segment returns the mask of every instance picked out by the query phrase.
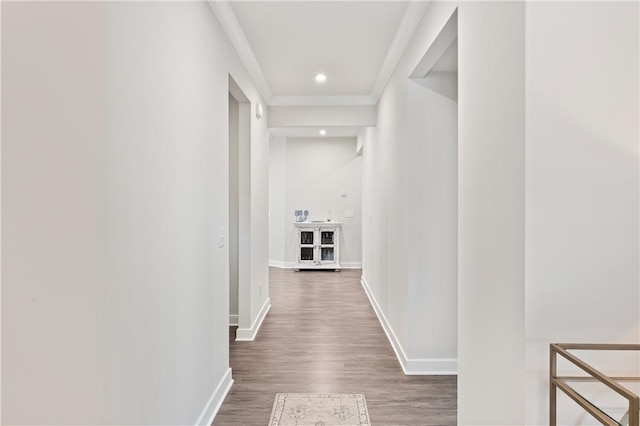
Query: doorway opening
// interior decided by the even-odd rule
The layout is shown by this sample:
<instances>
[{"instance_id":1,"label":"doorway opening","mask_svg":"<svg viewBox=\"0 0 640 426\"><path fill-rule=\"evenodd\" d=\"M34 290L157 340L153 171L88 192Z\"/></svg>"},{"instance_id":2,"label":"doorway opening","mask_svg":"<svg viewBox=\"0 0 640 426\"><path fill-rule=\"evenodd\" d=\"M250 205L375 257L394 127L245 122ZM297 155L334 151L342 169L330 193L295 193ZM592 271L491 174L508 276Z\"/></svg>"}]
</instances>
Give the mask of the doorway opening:
<instances>
[{"instance_id":1,"label":"doorway opening","mask_svg":"<svg viewBox=\"0 0 640 426\"><path fill-rule=\"evenodd\" d=\"M229 252L229 327L237 327L250 321L250 302L249 298L250 284L249 268L250 262L250 214L251 210L250 183L250 167L251 105L249 99L240 88L233 78L229 75L228 114L228 178L229 238L228 242Z\"/></svg>"}]
</instances>

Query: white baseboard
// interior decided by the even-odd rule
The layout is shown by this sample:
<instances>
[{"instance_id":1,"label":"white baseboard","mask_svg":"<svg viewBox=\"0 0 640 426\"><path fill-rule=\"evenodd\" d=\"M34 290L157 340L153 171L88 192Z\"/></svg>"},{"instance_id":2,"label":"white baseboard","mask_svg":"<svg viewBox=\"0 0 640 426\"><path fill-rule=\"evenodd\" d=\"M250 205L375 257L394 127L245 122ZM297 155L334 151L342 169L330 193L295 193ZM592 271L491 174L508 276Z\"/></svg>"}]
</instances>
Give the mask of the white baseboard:
<instances>
[{"instance_id":1,"label":"white baseboard","mask_svg":"<svg viewBox=\"0 0 640 426\"><path fill-rule=\"evenodd\" d=\"M457 375L457 359L405 359L406 366L405 367L405 374L410 375Z\"/></svg>"},{"instance_id":2,"label":"white baseboard","mask_svg":"<svg viewBox=\"0 0 640 426\"><path fill-rule=\"evenodd\" d=\"M279 261L269 260L269 266L282 269L295 269L298 267L296 262L285 262ZM341 269L362 269L362 262L340 262Z\"/></svg>"},{"instance_id":3,"label":"white baseboard","mask_svg":"<svg viewBox=\"0 0 640 426\"><path fill-rule=\"evenodd\" d=\"M297 264L296 262L285 262L281 261L269 260L269 265L270 267L274 267L282 269L295 269Z\"/></svg>"},{"instance_id":4,"label":"white baseboard","mask_svg":"<svg viewBox=\"0 0 640 426\"><path fill-rule=\"evenodd\" d=\"M207 426L211 425L229 391L233 384L232 373L232 369L229 368L212 394L202 412L195 424L197 426Z\"/></svg>"},{"instance_id":5,"label":"white baseboard","mask_svg":"<svg viewBox=\"0 0 640 426\"><path fill-rule=\"evenodd\" d=\"M239 324L239 317L236 313L235 315L231 314L229 316L229 325L232 326L238 326Z\"/></svg>"},{"instance_id":6,"label":"white baseboard","mask_svg":"<svg viewBox=\"0 0 640 426\"><path fill-rule=\"evenodd\" d=\"M269 260L268 265L269 263L269 267L274 267L282 269L287 269L286 264L286 262L274 260Z\"/></svg>"},{"instance_id":7,"label":"white baseboard","mask_svg":"<svg viewBox=\"0 0 640 426\"><path fill-rule=\"evenodd\" d=\"M393 349L405 375L457 375L457 359L409 359L406 355L399 341L386 317L377 302L371 290L368 285L364 276L361 276L361 283Z\"/></svg>"},{"instance_id":8,"label":"white baseboard","mask_svg":"<svg viewBox=\"0 0 640 426\"><path fill-rule=\"evenodd\" d=\"M270 298L267 298L260 311L258 315L252 324L251 328L241 328L239 327L236 331L236 341L252 341L254 340L263 321L271 307Z\"/></svg>"}]
</instances>

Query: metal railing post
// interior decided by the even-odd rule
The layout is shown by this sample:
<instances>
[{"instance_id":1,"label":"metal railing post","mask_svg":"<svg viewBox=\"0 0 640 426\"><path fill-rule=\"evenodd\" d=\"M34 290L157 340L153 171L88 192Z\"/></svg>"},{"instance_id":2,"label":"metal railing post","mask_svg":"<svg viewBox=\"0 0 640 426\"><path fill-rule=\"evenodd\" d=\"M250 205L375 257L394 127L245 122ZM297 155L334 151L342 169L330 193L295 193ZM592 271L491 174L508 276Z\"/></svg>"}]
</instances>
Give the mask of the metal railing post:
<instances>
[{"instance_id":1,"label":"metal railing post","mask_svg":"<svg viewBox=\"0 0 640 426\"><path fill-rule=\"evenodd\" d=\"M551 426L556 426L557 422L556 406L557 402L557 389L554 381L557 375L557 357L555 349L554 344L550 344L550 359L549 392L549 400L550 408L549 415L550 413L549 424Z\"/></svg>"},{"instance_id":2,"label":"metal railing post","mask_svg":"<svg viewBox=\"0 0 640 426\"><path fill-rule=\"evenodd\" d=\"M595 418L603 424L612 426L621 424L614 420L604 411L588 400L569 385L569 381L590 381L599 382L627 400L629 409L628 414L628 426L640 426L640 397L621 385L618 381L640 381L640 377L617 377L607 376L567 350L589 350L640 351L640 345L636 344L578 344L574 343L566 344L551 343L550 347L549 382L549 426L557 426L557 396L558 388ZM587 376L557 376L557 362L558 354L574 366L580 368Z\"/></svg>"},{"instance_id":3,"label":"metal railing post","mask_svg":"<svg viewBox=\"0 0 640 426\"><path fill-rule=\"evenodd\" d=\"M636 397L629 401L629 426L640 426L640 398Z\"/></svg>"}]
</instances>

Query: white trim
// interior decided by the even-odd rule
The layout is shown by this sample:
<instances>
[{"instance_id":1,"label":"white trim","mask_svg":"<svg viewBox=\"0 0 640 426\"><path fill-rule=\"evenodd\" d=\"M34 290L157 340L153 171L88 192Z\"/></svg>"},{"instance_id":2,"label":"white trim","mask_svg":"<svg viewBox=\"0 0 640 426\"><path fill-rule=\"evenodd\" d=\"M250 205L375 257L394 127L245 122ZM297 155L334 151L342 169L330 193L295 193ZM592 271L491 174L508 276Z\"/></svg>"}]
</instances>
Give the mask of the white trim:
<instances>
[{"instance_id":1,"label":"white trim","mask_svg":"<svg viewBox=\"0 0 640 426\"><path fill-rule=\"evenodd\" d=\"M406 375L457 375L457 359L405 359L406 367Z\"/></svg>"},{"instance_id":2,"label":"white trim","mask_svg":"<svg viewBox=\"0 0 640 426\"><path fill-rule=\"evenodd\" d=\"M405 375L457 375L457 359L409 359L403 349L389 322L377 302L371 290L368 285L364 276L361 276L361 283L378 318L400 364Z\"/></svg>"},{"instance_id":3,"label":"white trim","mask_svg":"<svg viewBox=\"0 0 640 426\"><path fill-rule=\"evenodd\" d=\"M238 326L239 324L239 315L237 314L230 314L229 317L229 325L232 326Z\"/></svg>"},{"instance_id":4,"label":"white trim","mask_svg":"<svg viewBox=\"0 0 640 426\"><path fill-rule=\"evenodd\" d=\"M228 0L208 0L209 5L239 56L260 93L268 106L300 106L343 105L376 105L400 59L431 1L423 1L409 2L405 13L383 62L375 83L369 95L350 96L273 96L267 80Z\"/></svg>"},{"instance_id":5,"label":"white trim","mask_svg":"<svg viewBox=\"0 0 640 426\"><path fill-rule=\"evenodd\" d=\"M371 95L363 95L341 96L338 95L334 96L272 96L270 99L270 106L367 106L376 105L376 101Z\"/></svg>"},{"instance_id":6,"label":"white trim","mask_svg":"<svg viewBox=\"0 0 640 426\"><path fill-rule=\"evenodd\" d=\"M262 307L258 315L252 325L249 329L239 327L236 331L236 341L253 341L255 338L264 319L269 311L271 307L270 298L268 297Z\"/></svg>"},{"instance_id":7,"label":"white trim","mask_svg":"<svg viewBox=\"0 0 640 426\"><path fill-rule=\"evenodd\" d=\"M269 260L269 267L274 267L282 269L287 269L286 263L283 261L273 260Z\"/></svg>"},{"instance_id":8,"label":"white trim","mask_svg":"<svg viewBox=\"0 0 640 426\"><path fill-rule=\"evenodd\" d=\"M269 262L269 266L272 267L283 269L295 269L297 264L297 263L293 262L289 262L277 261L270 260Z\"/></svg>"},{"instance_id":9,"label":"white trim","mask_svg":"<svg viewBox=\"0 0 640 426\"><path fill-rule=\"evenodd\" d=\"M406 376L407 372L404 361L406 358L404 351L392 328L378 304L373 294L368 285L364 276L361 276L361 283L370 302L388 339Z\"/></svg>"},{"instance_id":10,"label":"white trim","mask_svg":"<svg viewBox=\"0 0 640 426\"><path fill-rule=\"evenodd\" d=\"M211 425L229 391L233 385L232 370L230 367L216 387L195 424L197 426L207 426Z\"/></svg>"},{"instance_id":11,"label":"white trim","mask_svg":"<svg viewBox=\"0 0 640 426\"><path fill-rule=\"evenodd\" d=\"M255 85L267 104L269 104L272 96L270 88L262 70L259 64L228 0L208 0L209 5L239 56Z\"/></svg>"},{"instance_id":12,"label":"white trim","mask_svg":"<svg viewBox=\"0 0 640 426\"><path fill-rule=\"evenodd\" d=\"M282 269L299 269L297 262L285 262L281 261L269 260L269 266ZM362 269L362 262L340 262L340 269Z\"/></svg>"},{"instance_id":13,"label":"white trim","mask_svg":"<svg viewBox=\"0 0 640 426\"><path fill-rule=\"evenodd\" d=\"M382 66L372 90L371 97L377 102L397 66L400 59L411 39L430 3L429 1L409 2L407 8L389 49L386 55Z\"/></svg>"}]
</instances>

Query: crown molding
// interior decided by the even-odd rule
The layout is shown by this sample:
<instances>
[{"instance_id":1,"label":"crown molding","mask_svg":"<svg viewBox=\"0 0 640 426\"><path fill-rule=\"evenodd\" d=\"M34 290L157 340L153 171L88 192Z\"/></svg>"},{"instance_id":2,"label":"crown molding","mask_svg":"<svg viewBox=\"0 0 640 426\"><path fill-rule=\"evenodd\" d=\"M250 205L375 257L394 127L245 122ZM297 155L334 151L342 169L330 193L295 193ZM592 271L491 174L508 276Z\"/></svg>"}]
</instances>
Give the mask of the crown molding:
<instances>
[{"instance_id":1,"label":"crown molding","mask_svg":"<svg viewBox=\"0 0 640 426\"><path fill-rule=\"evenodd\" d=\"M290 126L286 127L269 127L269 134L274 137L299 138L319 138L326 139L348 137L356 138L361 127L357 126ZM326 130L326 134L320 137L319 133L320 129Z\"/></svg>"},{"instance_id":2,"label":"crown molding","mask_svg":"<svg viewBox=\"0 0 640 426\"><path fill-rule=\"evenodd\" d=\"M400 59L431 2L429 1L410 1L404 15L385 58L371 93L371 98L377 103L393 72L397 66Z\"/></svg>"},{"instance_id":3,"label":"crown molding","mask_svg":"<svg viewBox=\"0 0 640 426\"><path fill-rule=\"evenodd\" d=\"M238 54L242 62L245 66L251 78L267 104L269 104L272 97L272 93L262 70L249 44L247 39L228 0L207 0L209 5Z\"/></svg>"},{"instance_id":4,"label":"crown molding","mask_svg":"<svg viewBox=\"0 0 640 426\"><path fill-rule=\"evenodd\" d=\"M365 95L359 96L272 96L269 105L272 106L366 106L375 105L376 101L371 96Z\"/></svg>"},{"instance_id":5,"label":"crown molding","mask_svg":"<svg viewBox=\"0 0 640 426\"><path fill-rule=\"evenodd\" d=\"M358 105L376 105L380 97L399 61L431 1L412 1L408 3L405 13L388 51L370 95L348 96L273 96L268 83L231 6L229 0L206 0L238 54L261 95L269 106L335 106Z\"/></svg>"}]
</instances>

